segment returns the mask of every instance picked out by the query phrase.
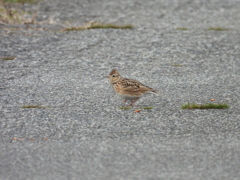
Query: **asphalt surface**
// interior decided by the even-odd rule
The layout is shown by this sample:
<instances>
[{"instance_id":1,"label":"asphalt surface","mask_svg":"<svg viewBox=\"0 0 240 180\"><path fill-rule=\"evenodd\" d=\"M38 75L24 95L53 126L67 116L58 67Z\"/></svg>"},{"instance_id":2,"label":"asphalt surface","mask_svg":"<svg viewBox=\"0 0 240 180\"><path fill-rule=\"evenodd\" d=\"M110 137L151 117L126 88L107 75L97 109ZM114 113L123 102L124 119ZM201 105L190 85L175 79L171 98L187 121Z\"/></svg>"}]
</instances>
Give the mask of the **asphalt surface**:
<instances>
[{"instance_id":1,"label":"asphalt surface","mask_svg":"<svg viewBox=\"0 0 240 180\"><path fill-rule=\"evenodd\" d=\"M17 26L0 25L0 57L15 56L14 60L0 60L0 180L48 179L103 179L125 180L138 179L175 179L191 180L213 179L222 180L228 179L235 180L240 179L240 42L240 1L230 0L201 1L153 0L147 2L143 0L104 1L51 0L32 5L26 5L22 8L39 11L36 20L39 24L25 25ZM105 77L114 68L118 69L123 76L136 79L160 92L162 96L148 95L138 101L133 109L122 111L122 100L115 95ZM95 21L122 25L129 24L133 25L135 29L98 29L64 32L60 30L68 24L79 26L89 21ZM231 108L223 110L182 110L180 105L188 103L210 103L212 98L214 103L227 103ZM224 31L207 30L211 27L222 27ZM38 105L46 108L22 108L31 105ZM141 108L139 113L133 112ZM178 28L188 28L183 30Z\"/></svg>"}]
</instances>

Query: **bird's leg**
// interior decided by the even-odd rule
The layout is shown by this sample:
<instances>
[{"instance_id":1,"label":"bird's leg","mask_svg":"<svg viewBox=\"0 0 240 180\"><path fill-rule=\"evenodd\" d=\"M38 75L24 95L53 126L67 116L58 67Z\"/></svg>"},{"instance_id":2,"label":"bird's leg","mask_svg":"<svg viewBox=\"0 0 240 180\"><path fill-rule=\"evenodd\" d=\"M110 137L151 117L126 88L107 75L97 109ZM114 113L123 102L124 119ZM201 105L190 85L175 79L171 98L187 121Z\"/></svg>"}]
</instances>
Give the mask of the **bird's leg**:
<instances>
[{"instance_id":1,"label":"bird's leg","mask_svg":"<svg viewBox=\"0 0 240 180\"><path fill-rule=\"evenodd\" d=\"M130 102L129 106L133 106L133 105L139 98L136 99L131 101L131 104Z\"/></svg>"},{"instance_id":2,"label":"bird's leg","mask_svg":"<svg viewBox=\"0 0 240 180\"><path fill-rule=\"evenodd\" d=\"M126 99L122 102L124 103L127 108L129 106L126 106L127 99L126 101Z\"/></svg>"}]
</instances>

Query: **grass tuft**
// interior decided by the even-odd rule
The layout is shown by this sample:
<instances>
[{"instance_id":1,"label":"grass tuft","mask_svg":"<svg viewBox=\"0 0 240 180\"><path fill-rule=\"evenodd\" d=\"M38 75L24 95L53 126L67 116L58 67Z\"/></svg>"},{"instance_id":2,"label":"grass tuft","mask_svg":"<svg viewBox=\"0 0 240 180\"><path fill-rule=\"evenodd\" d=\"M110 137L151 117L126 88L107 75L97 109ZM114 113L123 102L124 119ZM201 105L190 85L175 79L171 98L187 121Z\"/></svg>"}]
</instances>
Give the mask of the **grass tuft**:
<instances>
[{"instance_id":1,"label":"grass tuft","mask_svg":"<svg viewBox=\"0 0 240 180\"><path fill-rule=\"evenodd\" d=\"M20 6L16 5L12 5L15 3L27 3L35 1L33 0L6 0L2 1L0 0L0 23L5 24L33 24L36 17L36 14L32 15L32 13L24 11L21 10Z\"/></svg>"},{"instance_id":2,"label":"grass tuft","mask_svg":"<svg viewBox=\"0 0 240 180\"><path fill-rule=\"evenodd\" d=\"M118 109L125 110L130 110L132 108L130 107L121 107Z\"/></svg>"},{"instance_id":3,"label":"grass tuft","mask_svg":"<svg viewBox=\"0 0 240 180\"><path fill-rule=\"evenodd\" d=\"M133 26L131 25L125 25L119 26L121 25L107 24L96 24L98 25L94 25L90 28L96 29L94 28L106 28L121 29L133 29Z\"/></svg>"},{"instance_id":4,"label":"grass tuft","mask_svg":"<svg viewBox=\"0 0 240 180\"><path fill-rule=\"evenodd\" d=\"M205 104L199 104L191 103L193 104L187 103L189 104L182 105L181 108L184 109L224 109L229 108L229 105L225 104L226 103L216 104L211 104L213 103Z\"/></svg>"},{"instance_id":5,"label":"grass tuft","mask_svg":"<svg viewBox=\"0 0 240 180\"><path fill-rule=\"evenodd\" d=\"M227 28L215 27L212 27L208 28L208 30L219 31L228 31L230 29Z\"/></svg>"},{"instance_id":6,"label":"grass tuft","mask_svg":"<svg viewBox=\"0 0 240 180\"><path fill-rule=\"evenodd\" d=\"M21 108L45 108L47 107L36 105L23 105L25 106L21 106Z\"/></svg>"},{"instance_id":7,"label":"grass tuft","mask_svg":"<svg viewBox=\"0 0 240 180\"><path fill-rule=\"evenodd\" d=\"M13 60L17 57L11 56L5 56L7 57L2 57L1 60Z\"/></svg>"},{"instance_id":8,"label":"grass tuft","mask_svg":"<svg viewBox=\"0 0 240 180\"><path fill-rule=\"evenodd\" d=\"M90 21L90 22L87 23L82 26L76 27L72 27L64 28L63 31L79 31L81 30L96 29L100 28L105 29L111 28L114 29L133 29L133 26L131 25L122 25L108 24L99 23Z\"/></svg>"},{"instance_id":9,"label":"grass tuft","mask_svg":"<svg viewBox=\"0 0 240 180\"><path fill-rule=\"evenodd\" d=\"M183 27L180 27L176 28L176 30L180 30L185 31L189 29L184 27Z\"/></svg>"}]
</instances>

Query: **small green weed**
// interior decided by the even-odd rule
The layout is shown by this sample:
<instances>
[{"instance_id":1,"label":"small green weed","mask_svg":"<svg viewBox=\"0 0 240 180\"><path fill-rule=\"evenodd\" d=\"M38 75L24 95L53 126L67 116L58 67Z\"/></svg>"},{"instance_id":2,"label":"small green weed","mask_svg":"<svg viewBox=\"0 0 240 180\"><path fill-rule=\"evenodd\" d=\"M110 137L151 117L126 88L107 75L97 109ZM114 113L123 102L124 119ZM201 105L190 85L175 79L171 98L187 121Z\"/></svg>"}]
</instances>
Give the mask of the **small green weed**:
<instances>
[{"instance_id":1,"label":"small green weed","mask_svg":"<svg viewBox=\"0 0 240 180\"><path fill-rule=\"evenodd\" d=\"M229 108L229 105L225 104L226 103L216 104L211 104L213 103L205 104L199 104L191 103L193 104L187 103L189 104L182 105L181 108L184 109L224 109Z\"/></svg>"},{"instance_id":2,"label":"small green weed","mask_svg":"<svg viewBox=\"0 0 240 180\"><path fill-rule=\"evenodd\" d=\"M43 106L37 105L23 105L25 106L21 106L21 108L48 108Z\"/></svg>"},{"instance_id":3,"label":"small green weed","mask_svg":"<svg viewBox=\"0 0 240 180\"><path fill-rule=\"evenodd\" d=\"M17 57L11 56L5 56L7 57L2 57L1 60L13 60Z\"/></svg>"},{"instance_id":4,"label":"small green weed","mask_svg":"<svg viewBox=\"0 0 240 180\"><path fill-rule=\"evenodd\" d=\"M216 27L212 27L208 28L208 30L219 31L228 31L229 29L228 28Z\"/></svg>"},{"instance_id":5,"label":"small green weed","mask_svg":"<svg viewBox=\"0 0 240 180\"><path fill-rule=\"evenodd\" d=\"M98 25L94 25L90 28L96 29L94 28L105 28L120 29L133 29L133 26L131 25L124 25L120 26L122 25L107 24L96 24Z\"/></svg>"},{"instance_id":6,"label":"small green weed","mask_svg":"<svg viewBox=\"0 0 240 180\"><path fill-rule=\"evenodd\" d=\"M125 110L130 110L132 108L130 107L121 107L118 109Z\"/></svg>"},{"instance_id":7,"label":"small green weed","mask_svg":"<svg viewBox=\"0 0 240 180\"><path fill-rule=\"evenodd\" d=\"M64 28L63 31L78 31L83 30L94 29L101 28L105 29L109 28L116 29L133 29L133 26L131 25L121 25L123 26L112 24L106 24L94 22L91 21L87 23L82 26L76 27L72 27Z\"/></svg>"}]
</instances>

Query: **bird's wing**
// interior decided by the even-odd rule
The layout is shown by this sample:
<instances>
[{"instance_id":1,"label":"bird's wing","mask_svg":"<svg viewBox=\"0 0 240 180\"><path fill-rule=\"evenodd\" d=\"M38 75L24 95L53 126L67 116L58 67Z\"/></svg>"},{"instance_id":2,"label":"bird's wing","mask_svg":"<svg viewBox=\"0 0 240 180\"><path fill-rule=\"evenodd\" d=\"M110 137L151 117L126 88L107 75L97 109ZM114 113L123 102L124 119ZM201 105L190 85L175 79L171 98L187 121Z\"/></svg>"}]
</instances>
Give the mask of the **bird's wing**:
<instances>
[{"instance_id":1,"label":"bird's wing","mask_svg":"<svg viewBox=\"0 0 240 180\"><path fill-rule=\"evenodd\" d=\"M153 91L153 89L147 86L142 84L138 81L131 79L125 79L127 78L123 79L121 83L122 85L122 90L125 91L129 92L138 91L146 92L147 91Z\"/></svg>"}]
</instances>

